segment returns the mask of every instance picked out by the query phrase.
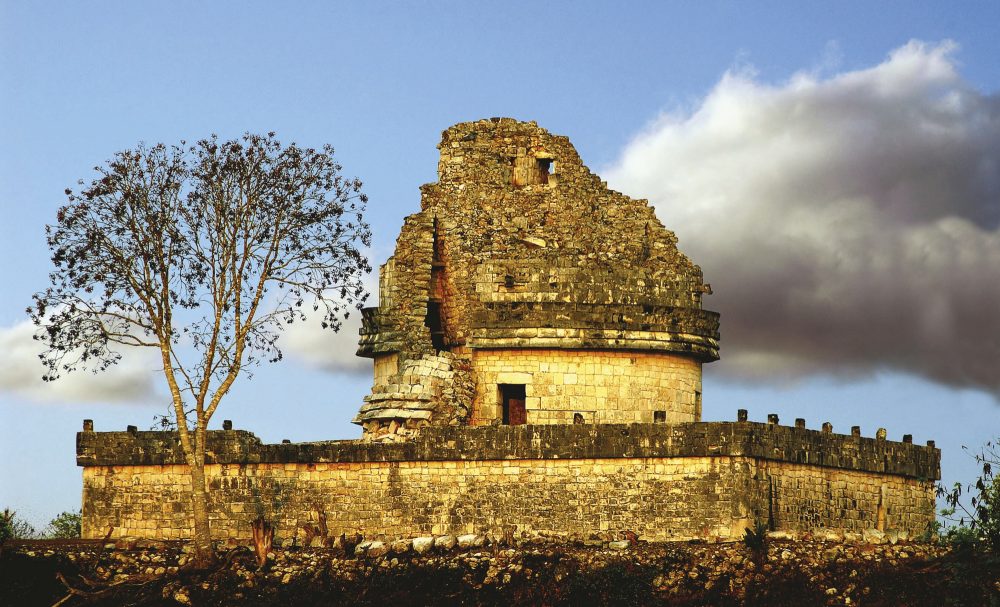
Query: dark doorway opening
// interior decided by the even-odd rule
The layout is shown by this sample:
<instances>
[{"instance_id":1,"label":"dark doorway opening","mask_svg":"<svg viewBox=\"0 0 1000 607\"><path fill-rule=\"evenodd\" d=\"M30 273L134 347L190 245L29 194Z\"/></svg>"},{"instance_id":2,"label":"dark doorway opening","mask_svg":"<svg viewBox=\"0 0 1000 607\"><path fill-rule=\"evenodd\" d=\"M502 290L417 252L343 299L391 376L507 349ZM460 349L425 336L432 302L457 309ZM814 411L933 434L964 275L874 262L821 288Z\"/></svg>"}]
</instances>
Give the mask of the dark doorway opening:
<instances>
[{"instance_id":1,"label":"dark doorway opening","mask_svg":"<svg viewBox=\"0 0 1000 607\"><path fill-rule=\"evenodd\" d=\"M443 351L449 349L446 347L442 320L441 317L441 307L439 302L429 301L427 305L427 313L425 319L425 326L427 326L430 332L433 347L438 351Z\"/></svg>"},{"instance_id":2,"label":"dark doorway opening","mask_svg":"<svg viewBox=\"0 0 1000 607\"><path fill-rule=\"evenodd\" d=\"M506 425L521 425L526 423L526 410L525 406L526 392L525 385L521 384L499 384L499 388L502 407L502 423Z\"/></svg>"}]
</instances>

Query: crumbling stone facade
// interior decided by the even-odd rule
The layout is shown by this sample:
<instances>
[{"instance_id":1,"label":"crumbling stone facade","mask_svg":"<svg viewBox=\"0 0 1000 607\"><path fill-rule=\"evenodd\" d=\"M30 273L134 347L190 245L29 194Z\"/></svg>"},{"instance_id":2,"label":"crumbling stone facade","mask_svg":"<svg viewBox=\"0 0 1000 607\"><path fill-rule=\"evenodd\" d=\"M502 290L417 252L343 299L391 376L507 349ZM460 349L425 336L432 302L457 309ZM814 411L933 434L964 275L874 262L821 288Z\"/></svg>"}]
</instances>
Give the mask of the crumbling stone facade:
<instances>
[{"instance_id":1,"label":"crumbling stone facade","mask_svg":"<svg viewBox=\"0 0 1000 607\"><path fill-rule=\"evenodd\" d=\"M354 420L364 428L361 440L266 445L247 431L210 431L206 456L212 532L216 538L246 539L252 518L266 516L285 540L320 524L328 532L392 538L432 534L534 534L582 538L631 532L650 540L739 539L746 529L763 522L773 531L860 534L875 530L918 536L934 519L934 481L940 478L940 452L933 446L889 441L881 428L874 438L834 434L829 423L810 431L800 418L794 427L750 422L742 409L736 422L701 422L701 366L718 358L719 316L702 308L702 296L712 291L646 202L611 191L583 165L568 139L508 118L458 124L443 133L437 183L422 186L421 210L405 220L394 255L380 268L380 307L365 309L358 354L373 359L374 384ZM83 535L91 537L183 538L191 535L190 480L175 432L95 432L87 422L77 439L77 463L83 467Z\"/></svg>"},{"instance_id":2,"label":"crumbling stone facade","mask_svg":"<svg viewBox=\"0 0 1000 607\"><path fill-rule=\"evenodd\" d=\"M550 134L535 124L499 118L455 125L441 135L438 182L421 187L421 211L406 218L393 256L380 269L380 307L366 309L359 355L375 359L375 387L354 421L362 425L367 439L396 440L428 425L512 423L509 400L517 401L513 423L608 423L700 420L701 364L718 359L718 314L701 309L702 295L711 292L698 267L677 249L675 235L663 227L646 201L634 200L611 190L586 168L567 138ZM463 364L448 371L464 388L432 399L428 386L438 383L441 352L449 352Z\"/></svg>"}]
</instances>

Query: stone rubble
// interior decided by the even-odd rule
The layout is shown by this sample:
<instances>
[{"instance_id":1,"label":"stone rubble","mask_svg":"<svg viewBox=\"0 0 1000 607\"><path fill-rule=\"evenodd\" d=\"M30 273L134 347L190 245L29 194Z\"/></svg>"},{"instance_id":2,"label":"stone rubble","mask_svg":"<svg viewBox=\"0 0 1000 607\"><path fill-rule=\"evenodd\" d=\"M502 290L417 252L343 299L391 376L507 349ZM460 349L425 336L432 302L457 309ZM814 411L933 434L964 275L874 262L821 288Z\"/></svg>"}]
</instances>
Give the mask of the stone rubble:
<instances>
[{"instance_id":1,"label":"stone rubble","mask_svg":"<svg viewBox=\"0 0 1000 607\"><path fill-rule=\"evenodd\" d=\"M764 553L755 553L742 543L708 544L699 543L633 544L627 540L601 540L591 548L580 542L554 542L539 538L516 538L511 545L489 544L482 535L458 539L451 535L403 541L364 540L348 556L341 550L308 548L274 551L264 569L258 571L249 550L242 547L233 559L220 546L225 571L203 580L178 576L185 554L176 543L145 542L109 551L92 546L49 549L13 548L3 559L26 557L38 562L62 557L87 573L94 583L162 583L158 595L175 604L216 604L205 599L225 587L226 599L234 604L273 594L276 605L284 587L307 591L311 585L360 583L389 575L440 576L469 597L482 596L484 601L510 590L527 605L529 596L570 596L583 580L604 592L629 591L653 603L677 605L728 604L801 596L803 604L830 605L932 605L943 585L956 597L981 596L1000 601L1000 559L952 552L949 547L926 543L837 543L808 538L772 540ZM934 583L931 578L941 575L959 576ZM0 589L0 603L4 603L6 589Z\"/></svg>"}]
</instances>

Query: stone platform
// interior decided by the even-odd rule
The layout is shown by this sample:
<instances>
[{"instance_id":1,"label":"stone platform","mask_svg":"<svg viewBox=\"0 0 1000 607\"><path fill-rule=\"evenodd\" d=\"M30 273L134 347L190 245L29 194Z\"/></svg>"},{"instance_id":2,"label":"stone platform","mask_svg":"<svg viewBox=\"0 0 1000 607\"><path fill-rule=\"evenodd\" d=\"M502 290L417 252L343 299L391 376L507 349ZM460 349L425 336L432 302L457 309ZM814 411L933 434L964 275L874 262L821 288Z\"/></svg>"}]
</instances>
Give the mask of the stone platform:
<instances>
[{"instance_id":1,"label":"stone platform","mask_svg":"<svg viewBox=\"0 0 1000 607\"><path fill-rule=\"evenodd\" d=\"M583 538L599 533L631 531L646 540L736 540L759 521L775 531L803 532L823 529L860 533L867 529L894 530L911 537L921 534L934 518L934 481L940 478L940 451L935 447L871 438L754 421L685 423L428 427L406 443L375 443L364 441L264 444L250 432L236 430L210 431L206 469L213 536L220 538L248 538L250 520L261 514L276 524L278 537L291 538L324 517L330 535L360 533L366 537L400 538L434 534L536 534ZM77 462L83 469L83 537L105 536L166 539L190 537L189 477L175 432L82 432L77 435Z\"/></svg>"}]
</instances>

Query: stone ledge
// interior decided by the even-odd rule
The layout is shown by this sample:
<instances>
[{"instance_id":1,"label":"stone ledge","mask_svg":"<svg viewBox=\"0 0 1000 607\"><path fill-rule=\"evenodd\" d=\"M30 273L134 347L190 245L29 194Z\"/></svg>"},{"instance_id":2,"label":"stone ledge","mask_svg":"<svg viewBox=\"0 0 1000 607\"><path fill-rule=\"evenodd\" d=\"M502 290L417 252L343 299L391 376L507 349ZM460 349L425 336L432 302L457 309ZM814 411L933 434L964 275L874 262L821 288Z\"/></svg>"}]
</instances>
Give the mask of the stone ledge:
<instances>
[{"instance_id":1,"label":"stone ledge","mask_svg":"<svg viewBox=\"0 0 1000 607\"><path fill-rule=\"evenodd\" d=\"M564 331L567 336L553 337L545 335L545 330L537 330L538 336L525 337L512 335L508 332L497 330L486 331L478 330L473 333L468 345L476 350L499 349L593 350L607 350L625 352L662 352L689 355L703 362L718 360L718 341L694 335L646 332L638 335L634 332L598 331L578 329Z\"/></svg>"},{"instance_id":2,"label":"stone ledge","mask_svg":"<svg viewBox=\"0 0 1000 607\"><path fill-rule=\"evenodd\" d=\"M460 461L739 456L849 470L889 474L927 480L940 480L940 451L934 447L823 432L800 428L752 422L698 422L673 424L540 425L463 427L429 427L407 443L383 444L351 440L305 443L264 444L248 431L210 431L207 438L207 463L228 464L265 463L351 463L428 461ZM176 432L81 432L77 434L77 464L82 467L185 464Z\"/></svg>"}]
</instances>

